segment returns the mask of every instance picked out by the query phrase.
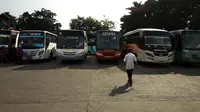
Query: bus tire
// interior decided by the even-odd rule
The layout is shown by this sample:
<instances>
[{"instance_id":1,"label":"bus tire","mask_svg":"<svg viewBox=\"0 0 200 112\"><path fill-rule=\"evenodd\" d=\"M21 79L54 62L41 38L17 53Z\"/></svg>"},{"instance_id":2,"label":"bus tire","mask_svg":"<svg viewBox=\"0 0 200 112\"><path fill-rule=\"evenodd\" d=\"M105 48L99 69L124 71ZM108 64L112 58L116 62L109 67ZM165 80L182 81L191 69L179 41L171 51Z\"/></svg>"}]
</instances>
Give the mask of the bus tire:
<instances>
[{"instance_id":1,"label":"bus tire","mask_svg":"<svg viewBox=\"0 0 200 112\"><path fill-rule=\"evenodd\" d=\"M115 62L118 66L120 62L119 61L119 60L116 60Z\"/></svg>"},{"instance_id":2,"label":"bus tire","mask_svg":"<svg viewBox=\"0 0 200 112\"><path fill-rule=\"evenodd\" d=\"M91 53L92 52L88 51L88 55L91 55Z\"/></svg>"},{"instance_id":3,"label":"bus tire","mask_svg":"<svg viewBox=\"0 0 200 112\"><path fill-rule=\"evenodd\" d=\"M85 54L84 57L83 61L84 60L88 59L87 58L87 55L89 54Z\"/></svg>"},{"instance_id":4,"label":"bus tire","mask_svg":"<svg viewBox=\"0 0 200 112\"><path fill-rule=\"evenodd\" d=\"M53 58L52 56L53 60L56 60L57 57L55 52L53 52Z\"/></svg>"},{"instance_id":5,"label":"bus tire","mask_svg":"<svg viewBox=\"0 0 200 112\"><path fill-rule=\"evenodd\" d=\"M168 69L169 67L170 69L171 65L170 63L166 63L165 65Z\"/></svg>"},{"instance_id":6,"label":"bus tire","mask_svg":"<svg viewBox=\"0 0 200 112\"><path fill-rule=\"evenodd\" d=\"M101 60L97 59L97 61L100 65L101 64Z\"/></svg>"},{"instance_id":7,"label":"bus tire","mask_svg":"<svg viewBox=\"0 0 200 112\"><path fill-rule=\"evenodd\" d=\"M185 68L190 67L191 67L191 63L187 62L183 62L182 66L183 64L183 67L187 67Z\"/></svg>"},{"instance_id":8,"label":"bus tire","mask_svg":"<svg viewBox=\"0 0 200 112\"><path fill-rule=\"evenodd\" d=\"M50 62L53 58L53 53L51 52L49 57L48 59Z\"/></svg>"},{"instance_id":9,"label":"bus tire","mask_svg":"<svg viewBox=\"0 0 200 112\"><path fill-rule=\"evenodd\" d=\"M65 64L66 62L66 60L60 60L61 64Z\"/></svg>"}]
</instances>

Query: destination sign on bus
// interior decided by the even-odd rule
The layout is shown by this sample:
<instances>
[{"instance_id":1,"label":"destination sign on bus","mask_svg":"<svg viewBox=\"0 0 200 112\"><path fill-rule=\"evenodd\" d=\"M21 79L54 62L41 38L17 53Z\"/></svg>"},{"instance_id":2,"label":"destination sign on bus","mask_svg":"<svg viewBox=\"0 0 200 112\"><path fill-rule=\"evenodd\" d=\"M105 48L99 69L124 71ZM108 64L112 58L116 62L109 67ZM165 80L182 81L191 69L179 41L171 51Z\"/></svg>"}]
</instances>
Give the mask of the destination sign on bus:
<instances>
[{"instance_id":1,"label":"destination sign on bus","mask_svg":"<svg viewBox=\"0 0 200 112\"><path fill-rule=\"evenodd\" d=\"M0 34L6 34L10 35L11 31L9 30L0 30Z\"/></svg>"},{"instance_id":2,"label":"destination sign on bus","mask_svg":"<svg viewBox=\"0 0 200 112\"><path fill-rule=\"evenodd\" d=\"M78 39L78 37L66 36L68 37L62 37L65 39Z\"/></svg>"},{"instance_id":3,"label":"destination sign on bus","mask_svg":"<svg viewBox=\"0 0 200 112\"><path fill-rule=\"evenodd\" d=\"M0 33L0 37L6 37L6 38L10 36L11 35L1 34Z\"/></svg>"},{"instance_id":4,"label":"destination sign on bus","mask_svg":"<svg viewBox=\"0 0 200 112\"><path fill-rule=\"evenodd\" d=\"M41 32L42 33L38 32L24 32L19 35L24 36L43 36L45 34Z\"/></svg>"},{"instance_id":5,"label":"destination sign on bus","mask_svg":"<svg viewBox=\"0 0 200 112\"><path fill-rule=\"evenodd\" d=\"M102 31L101 36L116 36L116 33L114 32L103 32Z\"/></svg>"},{"instance_id":6,"label":"destination sign on bus","mask_svg":"<svg viewBox=\"0 0 200 112\"><path fill-rule=\"evenodd\" d=\"M198 34L199 36L200 32L200 31L186 31L182 33L185 35L191 35Z\"/></svg>"}]
</instances>

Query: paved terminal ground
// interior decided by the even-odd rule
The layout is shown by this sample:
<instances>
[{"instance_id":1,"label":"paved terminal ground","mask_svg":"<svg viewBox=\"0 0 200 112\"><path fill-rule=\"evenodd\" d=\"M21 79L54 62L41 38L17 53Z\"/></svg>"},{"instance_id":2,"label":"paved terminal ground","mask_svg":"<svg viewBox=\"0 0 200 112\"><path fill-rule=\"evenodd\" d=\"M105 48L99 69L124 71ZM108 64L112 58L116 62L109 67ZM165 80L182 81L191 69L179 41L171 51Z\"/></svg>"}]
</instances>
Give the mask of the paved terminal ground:
<instances>
[{"instance_id":1,"label":"paved terminal ground","mask_svg":"<svg viewBox=\"0 0 200 112\"><path fill-rule=\"evenodd\" d=\"M107 62L100 64L96 63L95 57L89 56L85 62L70 62L63 64L54 60L49 62L30 62L19 65L13 64L6 64L0 65L0 112L124 112L196 112L200 112L200 67L183 68L183 67L173 65L169 67L156 65L144 64L137 65L133 77L134 82L132 87L127 88L125 84L127 82L127 78L123 63Z\"/></svg>"}]
</instances>

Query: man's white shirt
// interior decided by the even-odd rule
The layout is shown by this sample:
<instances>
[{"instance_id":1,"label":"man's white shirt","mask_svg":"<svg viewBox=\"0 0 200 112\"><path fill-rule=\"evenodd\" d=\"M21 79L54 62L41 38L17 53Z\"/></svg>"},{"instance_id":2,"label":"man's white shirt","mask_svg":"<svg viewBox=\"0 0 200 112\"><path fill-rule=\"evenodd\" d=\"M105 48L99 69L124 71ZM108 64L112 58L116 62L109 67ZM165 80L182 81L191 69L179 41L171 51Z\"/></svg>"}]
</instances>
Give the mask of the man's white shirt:
<instances>
[{"instance_id":1,"label":"man's white shirt","mask_svg":"<svg viewBox=\"0 0 200 112\"><path fill-rule=\"evenodd\" d=\"M134 61L137 61L136 57L133 53L130 53L126 54L123 61L126 63L126 68L127 70L132 69L134 69Z\"/></svg>"}]
</instances>

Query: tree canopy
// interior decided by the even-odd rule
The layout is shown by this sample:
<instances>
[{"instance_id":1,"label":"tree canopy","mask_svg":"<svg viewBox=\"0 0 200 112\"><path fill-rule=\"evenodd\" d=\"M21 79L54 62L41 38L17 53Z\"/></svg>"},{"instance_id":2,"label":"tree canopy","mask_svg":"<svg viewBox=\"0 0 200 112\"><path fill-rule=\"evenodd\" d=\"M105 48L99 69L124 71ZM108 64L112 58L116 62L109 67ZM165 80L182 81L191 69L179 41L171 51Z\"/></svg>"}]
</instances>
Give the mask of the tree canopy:
<instances>
[{"instance_id":1,"label":"tree canopy","mask_svg":"<svg viewBox=\"0 0 200 112\"><path fill-rule=\"evenodd\" d=\"M187 28L192 29L199 29L200 27L200 22L199 24L200 16L200 1L198 0L148 0L144 3L133 2L133 6L132 6L126 9L130 12L129 13L128 15L124 15L121 19L122 24L121 25L121 31L125 33L126 32L139 28L157 28L169 30L183 29Z\"/></svg>"},{"instance_id":2,"label":"tree canopy","mask_svg":"<svg viewBox=\"0 0 200 112\"><path fill-rule=\"evenodd\" d=\"M5 13L1 13L0 16L0 29L11 29L15 28L16 24L16 17L15 17L8 12L3 12Z\"/></svg>"},{"instance_id":3,"label":"tree canopy","mask_svg":"<svg viewBox=\"0 0 200 112\"><path fill-rule=\"evenodd\" d=\"M123 33L139 28L156 28L169 30L186 29L184 28L193 29L200 29L200 0L148 0L144 3L140 2L133 2L132 6L126 8L129 14L122 16L120 19L122 23L121 26L121 30ZM21 30L19 29L45 30L50 31L56 33L60 30L61 24L55 19L56 13L46 9L42 8L41 10L36 10L32 13L28 12L25 12L17 18L9 13L10 12L5 12L0 14L0 29L14 29ZM104 20L98 20L92 17L84 17L78 16L75 18L71 19L70 24L70 28L73 29L83 30L87 31L89 38L93 38L96 31L99 30L111 30L115 28L115 23L110 20L105 18Z\"/></svg>"},{"instance_id":4,"label":"tree canopy","mask_svg":"<svg viewBox=\"0 0 200 112\"><path fill-rule=\"evenodd\" d=\"M71 19L70 25L70 29L83 30L85 30L86 31L89 38L94 38L94 36L97 30L111 30L115 28L115 23L112 21L108 19L101 20L97 20L97 19L90 17L88 17L84 18L86 17L77 16L77 18Z\"/></svg>"},{"instance_id":5,"label":"tree canopy","mask_svg":"<svg viewBox=\"0 0 200 112\"><path fill-rule=\"evenodd\" d=\"M58 32L61 26L61 24L55 19L56 15L56 13L52 12L49 10L43 8L40 10L36 10L32 13L30 14L29 12L25 12L18 18L18 22L17 27L18 29L35 30L43 30L50 31L56 33Z\"/></svg>"}]
</instances>

